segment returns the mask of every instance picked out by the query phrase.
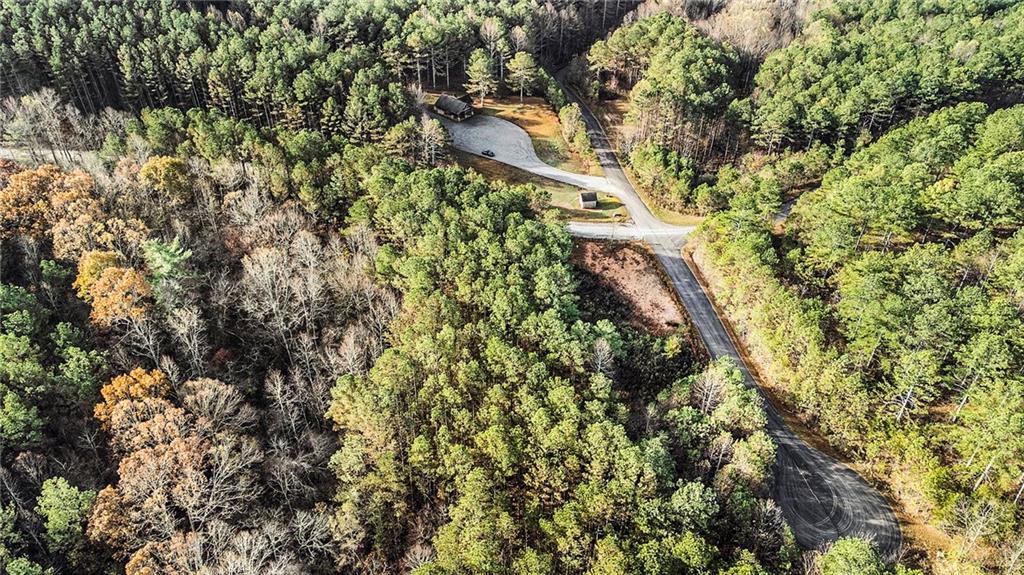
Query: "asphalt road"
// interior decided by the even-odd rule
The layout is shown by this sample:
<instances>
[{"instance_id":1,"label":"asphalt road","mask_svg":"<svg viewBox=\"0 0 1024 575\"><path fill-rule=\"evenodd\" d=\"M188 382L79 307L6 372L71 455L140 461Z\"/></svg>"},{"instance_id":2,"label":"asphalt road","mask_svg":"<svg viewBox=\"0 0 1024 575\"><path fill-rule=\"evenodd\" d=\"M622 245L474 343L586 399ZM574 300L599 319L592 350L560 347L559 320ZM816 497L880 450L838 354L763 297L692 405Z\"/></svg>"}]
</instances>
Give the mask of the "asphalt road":
<instances>
[{"instance_id":1,"label":"asphalt road","mask_svg":"<svg viewBox=\"0 0 1024 575\"><path fill-rule=\"evenodd\" d=\"M555 180L616 195L626 206L633 222L627 224L604 224L572 222L566 227L573 235L590 238L643 240L649 243L673 284L712 357L729 356L741 367L747 385L762 393L768 418L767 430L778 445L772 492L801 547L815 549L845 536L857 536L873 541L883 556L893 560L901 547L901 533L895 515L886 500L853 470L806 443L787 426L778 410L758 386L707 296L682 258L681 250L692 227L673 226L660 221L646 206L627 178L598 119L576 95L567 90L571 98L581 105L590 136L605 174L604 178L574 174L548 166L538 159L528 135L518 126L494 117L478 116L460 123L445 121L456 148L479 155L486 149L494 152L494 159Z\"/></svg>"}]
</instances>

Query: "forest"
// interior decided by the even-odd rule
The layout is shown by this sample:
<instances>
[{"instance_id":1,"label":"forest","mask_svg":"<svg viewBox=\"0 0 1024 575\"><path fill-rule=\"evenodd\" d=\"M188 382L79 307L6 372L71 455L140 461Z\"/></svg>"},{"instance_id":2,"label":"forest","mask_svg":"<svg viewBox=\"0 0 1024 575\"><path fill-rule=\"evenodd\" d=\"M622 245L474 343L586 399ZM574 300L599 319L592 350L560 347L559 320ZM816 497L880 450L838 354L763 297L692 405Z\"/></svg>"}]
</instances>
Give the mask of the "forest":
<instances>
[{"instance_id":1,"label":"forest","mask_svg":"<svg viewBox=\"0 0 1024 575\"><path fill-rule=\"evenodd\" d=\"M0 1L0 159L0 203L0 574L95 573L137 575L360 574L969 575L1024 574L1024 5L1013 1L838 0L834 2L442 0ZM615 124L614 142L631 178L657 208L703 218L686 249L773 396L834 450L849 459L942 549L931 553L915 533L895 563L884 560L868 538L848 537L820 549L801 549L770 492L777 447L767 433L765 404L731 359L710 360L687 326L657 336L582 294L588 279L570 260L573 242L543 186L490 180L461 164L442 122L423 111L427 92L466 93L476 101L540 96L555 113L568 151L596 158L580 106L567 103L569 89Z\"/></svg>"}]
</instances>

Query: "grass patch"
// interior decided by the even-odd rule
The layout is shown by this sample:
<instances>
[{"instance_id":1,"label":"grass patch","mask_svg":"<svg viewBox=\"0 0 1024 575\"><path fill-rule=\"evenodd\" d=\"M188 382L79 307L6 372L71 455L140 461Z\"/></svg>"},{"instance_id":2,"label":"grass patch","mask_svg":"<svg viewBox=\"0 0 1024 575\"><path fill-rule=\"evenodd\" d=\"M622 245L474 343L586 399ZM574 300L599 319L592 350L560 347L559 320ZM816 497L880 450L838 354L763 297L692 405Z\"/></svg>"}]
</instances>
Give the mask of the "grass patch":
<instances>
[{"instance_id":1,"label":"grass patch","mask_svg":"<svg viewBox=\"0 0 1024 575\"><path fill-rule=\"evenodd\" d=\"M682 226L695 226L702 222L705 218L702 216L682 213L661 207L655 203L642 187L638 185L632 173L629 165L622 164L623 171L633 187L652 213L659 219L668 224Z\"/></svg>"},{"instance_id":2,"label":"grass patch","mask_svg":"<svg viewBox=\"0 0 1024 575\"><path fill-rule=\"evenodd\" d=\"M549 189L551 206L557 210L568 221L609 222L624 222L629 219L628 211L618 198L598 191L598 203L596 209L580 209L578 200L579 189L569 186L562 186L555 189Z\"/></svg>"},{"instance_id":3,"label":"grass patch","mask_svg":"<svg viewBox=\"0 0 1024 575\"><path fill-rule=\"evenodd\" d=\"M607 222L624 222L629 220L628 211L618 199L605 193L598 193L598 207L594 209L581 209L578 204L579 188L535 175L506 164L461 151L455 150L454 156L458 164L465 168L471 168L490 180L500 180L510 184L532 184L546 191L550 197L549 206L555 210L560 218L566 221Z\"/></svg>"}]
</instances>

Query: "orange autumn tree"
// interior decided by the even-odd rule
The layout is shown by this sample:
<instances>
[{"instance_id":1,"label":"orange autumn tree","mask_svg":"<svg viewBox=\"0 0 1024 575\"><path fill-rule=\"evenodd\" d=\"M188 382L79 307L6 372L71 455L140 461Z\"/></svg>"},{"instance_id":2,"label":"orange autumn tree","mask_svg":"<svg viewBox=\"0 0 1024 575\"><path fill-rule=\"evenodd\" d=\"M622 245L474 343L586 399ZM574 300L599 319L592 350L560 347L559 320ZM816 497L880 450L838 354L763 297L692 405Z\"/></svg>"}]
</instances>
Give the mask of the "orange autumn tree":
<instances>
[{"instance_id":1,"label":"orange autumn tree","mask_svg":"<svg viewBox=\"0 0 1024 575\"><path fill-rule=\"evenodd\" d=\"M101 389L102 402L95 406L94 415L103 429L108 431L114 409L119 402L127 400L140 400L148 398L165 398L170 391L170 382L163 372L156 369L149 371L137 368L128 373L117 376Z\"/></svg>"},{"instance_id":2,"label":"orange autumn tree","mask_svg":"<svg viewBox=\"0 0 1024 575\"><path fill-rule=\"evenodd\" d=\"M0 239L19 237L38 239L50 236L54 258L70 262L78 261L87 251L116 251L129 256L137 256L140 244L149 237L149 229L140 219L111 217L106 212L100 199L95 193L95 182L92 176L81 170L63 172L52 164L29 170L15 170L5 164L0 166ZM170 183L177 181L172 175L165 178Z\"/></svg>"},{"instance_id":3,"label":"orange autumn tree","mask_svg":"<svg viewBox=\"0 0 1024 575\"><path fill-rule=\"evenodd\" d=\"M48 216L54 256L59 259L73 261L80 258L83 252L96 247L94 237L96 229L101 226L106 217L99 199L92 193L95 183L92 177L79 170L65 175L53 185L49 198L50 210Z\"/></svg>"},{"instance_id":4,"label":"orange autumn tree","mask_svg":"<svg viewBox=\"0 0 1024 575\"><path fill-rule=\"evenodd\" d=\"M141 272L132 268L110 267L103 270L89 289L89 295L92 301L92 310L90 318L94 324L103 327L110 327L122 321L140 320L145 317L153 297L152 291Z\"/></svg>"},{"instance_id":5,"label":"orange autumn tree","mask_svg":"<svg viewBox=\"0 0 1024 575\"><path fill-rule=\"evenodd\" d=\"M217 380L202 379L186 382L179 388L179 398L172 397L170 381L160 370L135 369L112 379L101 391L102 400L95 408L95 415L121 459L118 468L118 481L98 493L88 525L88 537L113 548L116 556L127 560L126 575L151 575L174 572L189 563L188 542L211 540L207 529L246 513L250 506L260 495L258 476L263 454L257 441L237 431L254 424L255 413L236 389ZM216 552L208 561L219 561Z\"/></svg>"},{"instance_id":6,"label":"orange autumn tree","mask_svg":"<svg viewBox=\"0 0 1024 575\"><path fill-rule=\"evenodd\" d=\"M38 238L45 233L49 204L47 200L50 187L54 180L60 177L60 169L51 165L45 165L33 170L26 170L10 175L6 186L0 189L0 239L22 236Z\"/></svg>"}]
</instances>

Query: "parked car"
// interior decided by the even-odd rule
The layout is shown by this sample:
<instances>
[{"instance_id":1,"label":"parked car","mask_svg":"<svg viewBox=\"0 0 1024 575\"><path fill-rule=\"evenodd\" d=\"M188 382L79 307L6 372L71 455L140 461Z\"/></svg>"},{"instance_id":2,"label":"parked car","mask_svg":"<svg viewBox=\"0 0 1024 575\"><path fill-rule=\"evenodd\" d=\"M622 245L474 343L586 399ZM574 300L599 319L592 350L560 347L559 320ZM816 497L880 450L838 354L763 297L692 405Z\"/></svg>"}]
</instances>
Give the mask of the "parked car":
<instances>
[{"instance_id":1,"label":"parked car","mask_svg":"<svg viewBox=\"0 0 1024 575\"><path fill-rule=\"evenodd\" d=\"M482 151L482 154L487 157L492 158L496 155L494 152L488 149Z\"/></svg>"}]
</instances>

